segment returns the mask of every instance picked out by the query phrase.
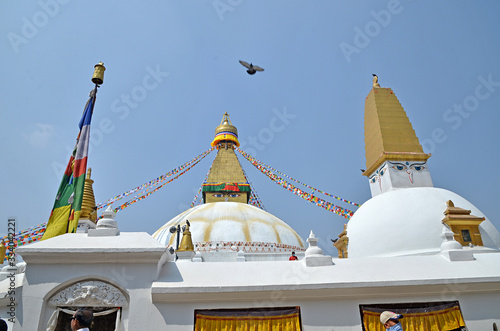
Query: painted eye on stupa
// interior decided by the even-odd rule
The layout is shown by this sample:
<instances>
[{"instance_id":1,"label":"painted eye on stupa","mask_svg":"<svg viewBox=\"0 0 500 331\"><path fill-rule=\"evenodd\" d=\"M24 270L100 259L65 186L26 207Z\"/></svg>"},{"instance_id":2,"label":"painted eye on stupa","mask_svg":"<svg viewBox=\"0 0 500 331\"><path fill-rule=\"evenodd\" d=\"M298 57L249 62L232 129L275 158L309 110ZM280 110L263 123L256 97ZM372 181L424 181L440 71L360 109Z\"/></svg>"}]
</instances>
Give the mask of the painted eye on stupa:
<instances>
[{"instance_id":1,"label":"painted eye on stupa","mask_svg":"<svg viewBox=\"0 0 500 331\"><path fill-rule=\"evenodd\" d=\"M376 181L376 177L371 177L370 180L371 183L375 183Z\"/></svg>"},{"instance_id":2,"label":"painted eye on stupa","mask_svg":"<svg viewBox=\"0 0 500 331\"><path fill-rule=\"evenodd\" d=\"M424 170L426 167L423 165L426 163L419 163L417 164L413 164L409 167L412 169L418 171Z\"/></svg>"},{"instance_id":3,"label":"painted eye on stupa","mask_svg":"<svg viewBox=\"0 0 500 331\"><path fill-rule=\"evenodd\" d=\"M240 196L240 194L234 193L230 194L229 193L229 197L234 198L236 198Z\"/></svg>"},{"instance_id":4,"label":"painted eye on stupa","mask_svg":"<svg viewBox=\"0 0 500 331\"><path fill-rule=\"evenodd\" d=\"M385 171L385 169L381 169L383 170L380 170L380 174L381 176L384 175Z\"/></svg>"},{"instance_id":5,"label":"painted eye on stupa","mask_svg":"<svg viewBox=\"0 0 500 331\"><path fill-rule=\"evenodd\" d=\"M403 164L394 164L394 162L392 168L396 170L401 171L407 169L407 166Z\"/></svg>"},{"instance_id":6,"label":"painted eye on stupa","mask_svg":"<svg viewBox=\"0 0 500 331\"><path fill-rule=\"evenodd\" d=\"M222 198L224 195L221 193L216 193L212 195L214 196L212 197L218 198Z\"/></svg>"}]
</instances>

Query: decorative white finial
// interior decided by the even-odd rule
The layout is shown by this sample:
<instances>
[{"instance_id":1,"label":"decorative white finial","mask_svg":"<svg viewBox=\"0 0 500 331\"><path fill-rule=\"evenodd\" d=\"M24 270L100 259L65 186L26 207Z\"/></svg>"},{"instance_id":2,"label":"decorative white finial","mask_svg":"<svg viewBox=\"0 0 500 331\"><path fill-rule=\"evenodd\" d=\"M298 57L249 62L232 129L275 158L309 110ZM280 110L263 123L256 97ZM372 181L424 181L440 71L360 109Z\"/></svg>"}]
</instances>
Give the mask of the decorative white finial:
<instances>
[{"instance_id":1,"label":"decorative white finial","mask_svg":"<svg viewBox=\"0 0 500 331\"><path fill-rule=\"evenodd\" d=\"M442 230L441 237L443 241L441 245L441 254L446 258L451 261L467 261L474 260L474 257L472 251L464 250L461 244L454 239L454 234L449 227L445 224L443 224L443 228Z\"/></svg>"},{"instance_id":2,"label":"decorative white finial","mask_svg":"<svg viewBox=\"0 0 500 331\"><path fill-rule=\"evenodd\" d=\"M112 205L108 206L106 210L102 213L102 217L105 218L107 218L114 219L114 218L116 214L111 207L111 206Z\"/></svg>"},{"instance_id":3,"label":"decorative white finial","mask_svg":"<svg viewBox=\"0 0 500 331\"><path fill-rule=\"evenodd\" d=\"M325 255L322 249L317 245L319 240L314 234L312 230L311 230L310 234L307 240L309 246L305 252L305 256L304 260L307 267L314 266L324 266L333 264L331 256Z\"/></svg>"},{"instance_id":4,"label":"decorative white finial","mask_svg":"<svg viewBox=\"0 0 500 331\"><path fill-rule=\"evenodd\" d=\"M462 245L454 239L454 234L449 227L445 224L443 224L443 228L442 230L441 237L443 241L441 245L441 251L459 250L463 249Z\"/></svg>"},{"instance_id":5,"label":"decorative white finial","mask_svg":"<svg viewBox=\"0 0 500 331\"><path fill-rule=\"evenodd\" d=\"M242 249L237 252L237 262L245 262L246 260L245 253Z\"/></svg>"},{"instance_id":6,"label":"decorative white finial","mask_svg":"<svg viewBox=\"0 0 500 331\"><path fill-rule=\"evenodd\" d=\"M118 228L118 223L114 219L116 214L110 206L102 213L102 218L98 220L96 229L92 229L88 231L88 236L114 236L119 235L120 232Z\"/></svg>"},{"instance_id":7,"label":"decorative white finial","mask_svg":"<svg viewBox=\"0 0 500 331\"><path fill-rule=\"evenodd\" d=\"M307 241L309 244L309 248L313 247L317 247L317 244L318 240L312 230L311 231L309 236L307 240ZM323 252L320 248L321 252L322 255L323 253ZM307 252L306 250L306 254L307 256Z\"/></svg>"}]
</instances>

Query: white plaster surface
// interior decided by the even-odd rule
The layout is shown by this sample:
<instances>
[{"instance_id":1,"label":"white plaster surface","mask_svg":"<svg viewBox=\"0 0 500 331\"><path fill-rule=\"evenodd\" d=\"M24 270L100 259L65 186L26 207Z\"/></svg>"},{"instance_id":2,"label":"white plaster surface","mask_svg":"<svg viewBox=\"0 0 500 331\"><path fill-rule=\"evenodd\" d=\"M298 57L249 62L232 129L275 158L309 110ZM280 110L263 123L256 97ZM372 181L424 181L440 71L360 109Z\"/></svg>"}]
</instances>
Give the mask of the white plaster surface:
<instances>
[{"instance_id":1,"label":"white plaster surface","mask_svg":"<svg viewBox=\"0 0 500 331\"><path fill-rule=\"evenodd\" d=\"M259 208L247 204L232 202L219 202L215 203L209 203L196 206L180 214L170 220L157 231L152 236L165 245L175 245L174 237L169 231L170 227L185 224L186 219L190 221L193 242L207 242L211 241L215 242L219 241L230 242L260 242L277 243L301 247L305 249L305 243L295 231L287 224L275 216Z\"/></svg>"},{"instance_id":2,"label":"white plaster surface","mask_svg":"<svg viewBox=\"0 0 500 331\"><path fill-rule=\"evenodd\" d=\"M371 288L391 286L444 285L455 283L482 283L481 287L488 288L488 283L497 284L492 288L500 286L500 252L489 254L476 254L474 261L449 261L439 254L422 256L376 257L353 259L333 259L334 265L312 268L308 268L304 264L293 261L253 262L238 263L230 262L196 263L166 263L158 279L153 285L152 293L168 299L169 295L177 300L176 294L235 292L245 292L257 290L280 290L318 289L322 291L322 295L328 296L328 289L341 292L347 296L365 295L359 291L351 293L341 290L356 288ZM230 274L231 278L223 276Z\"/></svg>"},{"instance_id":3,"label":"white plaster surface","mask_svg":"<svg viewBox=\"0 0 500 331\"><path fill-rule=\"evenodd\" d=\"M432 254L440 251L443 214L447 207L446 202L452 200L455 206L472 211L470 214L481 217L486 217L481 211L464 198L453 192L444 189L429 187L395 189L376 196L367 201L358 209L349 222L347 228L347 234L349 238L349 259L370 256L390 256L420 254ZM484 247L498 249L500 245L500 234L487 217L479 226Z\"/></svg>"},{"instance_id":4,"label":"white plaster surface","mask_svg":"<svg viewBox=\"0 0 500 331\"><path fill-rule=\"evenodd\" d=\"M22 246L16 249L16 253L22 256L24 260L29 264L52 263L73 263L77 261L80 263L104 263L129 260L130 263L144 263L153 261L157 261L166 250L165 246L159 243L147 233L143 232L135 233L122 233L116 236L89 236L85 233L74 233L66 234L49 239ZM53 255L59 256L54 262Z\"/></svg>"},{"instance_id":5,"label":"white plaster surface","mask_svg":"<svg viewBox=\"0 0 500 331\"><path fill-rule=\"evenodd\" d=\"M228 262L200 263L166 263L158 281L152 284L152 300L162 313L168 326L173 324L176 330L192 330L192 312L196 309L295 306L300 306L304 330L360 330L359 304L446 301L459 300L469 330L483 331L491 327L492 321L498 321L497 307L500 300L500 253L478 254L475 261L449 261L440 255L360 258L356 259L334 259L334 265L311 268L293 261L232 263Z\"/></svg>"},{"instance_id":6,"label":"white plaster surface","mask_svg":"<svg viewBox=\"0 0 500 331\"><path fill-rule=\"evenodd\" d=\"M151 301L151 284L156 279L158 266L166 248L146 233L122 233L118 236L108 237L88 237L86 233L64 235L18 248L18 252L22 254L28 265L25 272L23 286L17 289L17 293L22 294L17 303L16 315L18 320L13 330L45 330L48 321L55 308L49 305L49 301L52 296L78 282L85 281L96 281L110 284L121 290L129 301L122 307L123 311L122 319L127 331L140 329L147 325L163 325L160 313Z\"/></svg>"},{"instance_id":7,"label":"white plaster surface","mask_svg":"<svg viewBox=\"0 0 500 331\"><path fill-rule=\"evenodd\" d=\"M248 300L243 296L238 299L214 302L210 301L196 302L178 302L174 303L160 302L155 304L161 312L165 321L173 330L186 331L193 330L192 322L194 309L234 308L247 308L278 306L300 306L303 327L307 331L357 331L362 330L359 309L359 304L375 304L401 302L418 302L450 300L459 300L468 331L480 331L491 330L493 322L499 323L497 307L500 297L498 293L464 294L454 293L446 290L441 293L437 292L431 295L420 295L416 293L408 293L403 296L391 295L389 291L386 296L372 297L368 296L361 299L337 298L333 297L323 300L311 296L298 299L287 298L283 296L281 291L268 293L266 298L256 300L252 299Z\"/></svg>"},{"instance_id":8,"label":"white plaster surface","mask_svg":"<svg viewBox=\"0 0 500 331\"><path fill-rule=\"evenodd\" d=\"M128 302L123 308L123 322L126 330L148 329L193 330L193 310L211 308L242 308L300 306L304 330L360 330L359 304L440 301L459 300L469 331L486 330L498 316L497 308L500 301L500 253L476 254L473 261L450 261L439 254L432 255L335 259L333 265L308 267L301 261L209 262L194 263L188 260L163 263L158 277L156 271L160 258L158 252L166 248L144 233L122 233L102 242L103 237L84 237L77 234L71 234L24 247L28 262L22 288L17 284L20 296L17 302L17 322L13 330L42 330L54 310L48 303L55 294L79 281L94 280L111 284L124 293ZM148 254L156 256L141 264L119 256L141 248L152 250ZM40 249L46 256L45 263L29 263ZM98 259L107 253L114 258L105 263L99 263ZM96 249L91 253L85 253L87 261L78 260L88 248ZM63 251L64 245L71 247L70 251ZM7 312L0 309L0 318ZM109 239L119 239L110 244Z\"/></svg>"},{"instance_id":9,"label":"white plaster surface","mask_svg":"<svg viewBox=\"0 0 500 331\"><path fill-rule=\"evenodd\" d=\"M387 161L372 174L368 175L372 197L393 189L402 188L429 187L433 187L433 184L427 162L415 161ZM401 170L397 169L398 165L404 168ZM421 170L416 171L416 167Z\"/></svg>"}]
</instances>

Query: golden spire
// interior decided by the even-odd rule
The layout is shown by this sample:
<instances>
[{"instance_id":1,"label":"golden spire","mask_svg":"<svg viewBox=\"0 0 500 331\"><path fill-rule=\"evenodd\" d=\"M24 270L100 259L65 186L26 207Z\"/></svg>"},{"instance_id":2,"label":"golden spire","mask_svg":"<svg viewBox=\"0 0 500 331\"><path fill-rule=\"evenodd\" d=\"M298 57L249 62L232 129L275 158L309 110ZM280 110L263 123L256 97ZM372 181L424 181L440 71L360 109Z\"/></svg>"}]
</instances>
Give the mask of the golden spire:
<instances>
[{"instance_id":1,"label":"golden spire","mask_svg":"<svg viewBox=\"0 0 500 331\"><path fill-rule=\"evenodd\" d=\"M186 224L183 228L183 235L178 250L177 248L177 252L188 251L194 251L194 246L192 240L191 233L189 229L190 225L189 221L186 220Z\"/></svg>"},{"instance_id":2,"label":"golden spire","mask_svg":"<svg viewBox=\"0 0 500 331\"><path fill-rule=\"evenodd\" d=\"M97 211L93 189L92 184L95 182L91 178L91 168L88 168L84 187L84 191L82 199L81 215L80 216L81 219L88 219L96 223L97 217Z\"/></svg>"},{"instance_id":3,"label":"golden spire","mask_svg":"<svg viewBox=\"0 0 500 331\"><path fill-rule=\"evenodd\" d=\"M406 113L393 92L390 88L375 87L378 80L376 75L374 75L373 86L365 101L365 114L364 118L365 140L366 171L362 174L369 177L382 163L388 160L396 161L400 160L411 161L425 161L432 155L424 153Z\"/></svg>"},{"instance_id":4,"label":"golden spire","mask_svg":"<svg viewBox=\"0 0 500 331\"><path fill-rule=\"evenodd\" d=\"M239 145L236 127L230 121L227 111L223 116L222 121L215 131L215 137L212 142L212 146L216 146L218 150L217 154L213 162L206 181L203 185L203 199L205 203L229 201L247 203L250 195L250 187L247 181L240 163L233 149Z\"/></svg>"}]
</instances>

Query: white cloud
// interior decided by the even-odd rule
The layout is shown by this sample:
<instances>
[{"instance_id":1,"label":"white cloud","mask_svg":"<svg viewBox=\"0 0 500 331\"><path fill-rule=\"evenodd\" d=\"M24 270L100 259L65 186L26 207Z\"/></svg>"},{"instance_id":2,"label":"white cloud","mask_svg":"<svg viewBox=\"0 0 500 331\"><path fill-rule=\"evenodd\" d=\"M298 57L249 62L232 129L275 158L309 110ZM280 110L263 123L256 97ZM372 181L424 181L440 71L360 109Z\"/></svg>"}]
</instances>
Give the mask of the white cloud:
<instances>
[{"instance_id":1,"label":"white cloud","mask_svg":"<svg viewBox=\"0 0 500 331\"><path fill-rule=\"evenodd\" d=\"M38 148L45 148L48 144L54 132L54 127L51 125L40 123L36 123L36 129L32 132L25 136L25 138L31 146Z\"/></svg>"}]
</instances>

